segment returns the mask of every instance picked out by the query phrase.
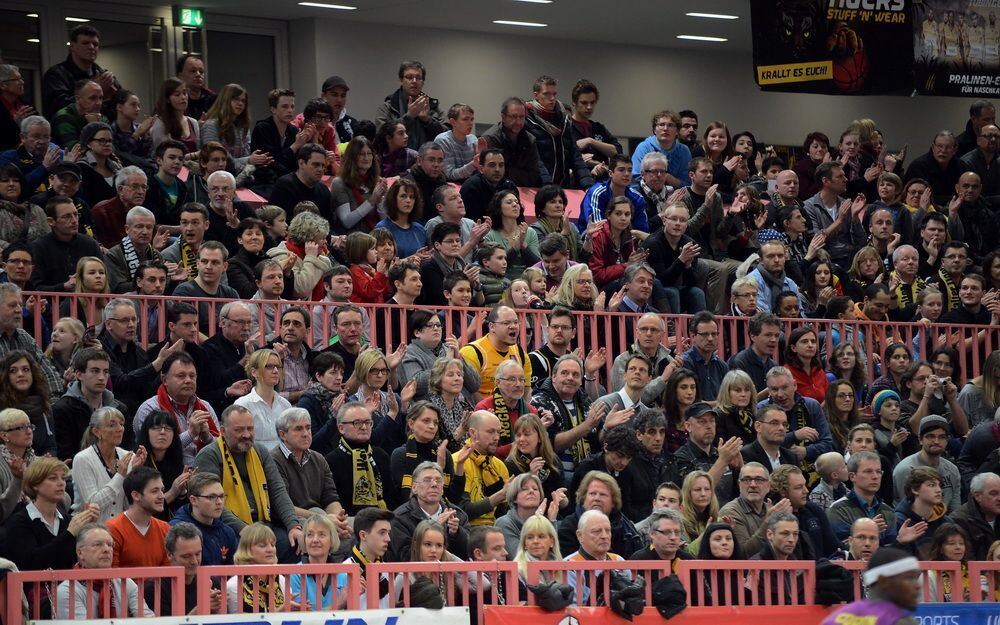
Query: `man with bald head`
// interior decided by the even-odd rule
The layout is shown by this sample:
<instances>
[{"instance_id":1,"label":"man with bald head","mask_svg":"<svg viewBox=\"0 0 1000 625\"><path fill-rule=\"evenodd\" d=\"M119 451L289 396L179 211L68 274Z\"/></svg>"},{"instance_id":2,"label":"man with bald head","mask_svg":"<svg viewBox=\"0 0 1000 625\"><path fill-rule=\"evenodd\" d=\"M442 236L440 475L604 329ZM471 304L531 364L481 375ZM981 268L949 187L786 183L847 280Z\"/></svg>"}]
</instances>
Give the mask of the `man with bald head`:
<instances>
[{"instance_id":1,"label":"man with bald head","mask_svg":"<svg viewBox=\"0 0 1000 625\"><path fill-rule=\"evenodd\" d=\"M787 206L792 206L801 207L802 203L799 199L800 187L799 175L794 171L789 168L778 173L776 180L776 188L771 194L771 203L768 209L770 223L777 223L777 214L780 209Z\"/></svg>"},{"instance_id":2,"label":"man with bald head","mask_svg":"<svg viewBox=\"0 0 1000 625\"><path fill-rule=\"evenodd\" d=\"M1000 167L997 161L997 153L1000 148L1000 126L989 124L982 127L976 141L976 148L964 154L960 159L968 170L979 175L983 184L983 193L992 204L1000 199Z\"/></svg>"},{"instance_id":3,"label":"man with bald head","mask_svg":"<svg viewBox=\"0 0 1000 625\"><path fill-rule=\"evenodd\" d=\"M471 526L493 525L496 518L504 513L503 506L506 496L505 488L509 473L504 462L495 455L499 442L500 421L495 414L484 410L472 412L468 420L468 439L464 448L453 455L454 464L464 464L466 478L465 487L467 497L462 503L462 509L467 515Z\"/></svg>"},{"instance_id":4,"label":"man with bald head","mask_svg":"<svg viewBox=\"0 0 1000 625\"><path fill-rule=\"evenodd\" d=\"M612 533L610 520L604 512L596 509L589 509L582 514L579 519L576 534L580 546L579 550L565 557L564 561L624 561L623 557L610 552ZM603 571L576 571L570 570L567 574L567 582L572 588L577 588L577 577L583 575L582 590L582 596L577 596L574 605L589 605L590 593L589 575L594 575L599 579ZM603 585L599 582L595 586L602 589ZM598 605L604 604L599 600Z\"/></svg>"},{"instance_id":5,"label":"man with bald head","mask_svg":"<svg viewBox=\"0 0 1000 625\"><path fill-rule=\"evenodd\" d=\"M872 555L879 547L879 526L872 518L858 518L852 525L846 542L848 548L842 552L844 560L868 561Z\"/></svg>"},{"instance_id":6,"label":"man with bald head","mask_svg":"<svg viewBox=\"0 0 1000 625\"><path fill-rule=\"evenodd\" d=\"M983 183L979 175L973 172L965 172L958 179L955 189L955 196L949 205L949 212L960 220L965 232L965 241L969 246L970 257L974 264L979 264L985 255L997 248L1000 241L998 236L997 217L983 196Z\"/></svg>"}]
</instances>

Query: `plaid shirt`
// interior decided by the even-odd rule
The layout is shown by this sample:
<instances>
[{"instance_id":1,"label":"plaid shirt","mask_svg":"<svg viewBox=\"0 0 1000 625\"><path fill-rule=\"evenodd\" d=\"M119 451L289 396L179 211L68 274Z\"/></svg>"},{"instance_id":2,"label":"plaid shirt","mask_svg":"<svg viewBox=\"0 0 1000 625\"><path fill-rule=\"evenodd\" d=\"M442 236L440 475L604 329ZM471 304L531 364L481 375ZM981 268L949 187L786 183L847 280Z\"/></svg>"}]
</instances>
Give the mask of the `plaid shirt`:
<instances>
[{"instance_id":1,"label":"plaid shirt","mask_svg":"<svg viewBox=\"0 0 1000 625\"><path fill-rule=\"evenodd\" d=\"M42 351L31 336L22 329L18 328L12 335L0 334L0 358L12 351L21 350L31 354L41 369L47 381L50 395L56 399L64 387L61 381L61 377L48 359L44 358Z\"/></svg>"}]
</instances>

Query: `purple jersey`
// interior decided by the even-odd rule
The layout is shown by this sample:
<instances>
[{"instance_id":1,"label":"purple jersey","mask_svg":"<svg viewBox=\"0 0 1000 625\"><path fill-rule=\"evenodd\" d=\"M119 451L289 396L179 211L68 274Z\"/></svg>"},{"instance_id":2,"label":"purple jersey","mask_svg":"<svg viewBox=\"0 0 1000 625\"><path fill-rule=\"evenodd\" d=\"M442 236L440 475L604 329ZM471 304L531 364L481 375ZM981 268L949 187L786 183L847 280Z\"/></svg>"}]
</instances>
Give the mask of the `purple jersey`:
<instances>
[{"instance_id":1,"label":"purple jersey","mask_svg":"<svg viewBox=\"0 0 1000 625\"><path fill-rule=\"evenodd\" d=\"M911 616L911 613L888 601L876 600L859 600L846 605L838 609L829 615L822 621L821 625L894 625L901 619Z\"/></svg>"}]
</instances>

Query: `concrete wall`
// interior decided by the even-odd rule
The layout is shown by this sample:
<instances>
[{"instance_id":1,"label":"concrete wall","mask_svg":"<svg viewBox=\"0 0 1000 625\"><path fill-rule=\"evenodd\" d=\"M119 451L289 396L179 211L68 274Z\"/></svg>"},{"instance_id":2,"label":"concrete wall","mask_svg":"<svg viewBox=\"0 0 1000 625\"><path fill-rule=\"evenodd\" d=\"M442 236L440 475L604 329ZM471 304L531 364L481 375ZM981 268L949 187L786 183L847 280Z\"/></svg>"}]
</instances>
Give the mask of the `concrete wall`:
<instances>
[{"instance_id":1,"label":"concrete wall","mask_svg":"<svg viewBox=\"0 0 1000 625\"><path fill-rule=\"evenodd\" d=\"M697 110L703 123L715 119L726 121L732 131L751 129L762 142L797 145L813 128L825 131L835 140L850 121L859 117L873 117L884 131L890 146L910 145L910 159L927 149L935 132L944 127L961 132L968 117L969 100L958 98L858 97L763 93L754 84L750 52L729 53L713 51L709 44L698 54L667 48L609 46L582 41L556 41L512 32L510 36L442 30L421 30L418 35L402 26L383 26L325 19L292 21L291 25L292 86L300 93L315 93L327 75L342 74L351 87L348 109L357 118L371 118L380 101L398 87L397 68L401 59L418 58L429 69L425 92L441 100L442 108L461 100L475 108L477 123L497 121L500 101L509 96L530 97L533 80L543 72L559 79L560 98L568 102L573 82L584 77L598 84L602 94L596 117L620 136L648 136L650 113L663 108Z\"/></svg>"}]
</instances>

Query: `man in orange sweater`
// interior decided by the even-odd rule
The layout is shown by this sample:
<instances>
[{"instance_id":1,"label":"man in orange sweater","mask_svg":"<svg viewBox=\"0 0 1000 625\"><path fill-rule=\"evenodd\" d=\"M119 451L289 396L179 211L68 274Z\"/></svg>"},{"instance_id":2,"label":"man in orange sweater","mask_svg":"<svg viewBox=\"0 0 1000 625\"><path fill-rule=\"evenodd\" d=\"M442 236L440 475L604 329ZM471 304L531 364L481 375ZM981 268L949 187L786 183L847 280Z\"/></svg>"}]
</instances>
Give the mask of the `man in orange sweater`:
<instances>
[{"instance_id":1,"label":"man in orange sweater","mask_svg":"<svg viewBox=\"0 0 1000 625\"><path fill-rule=\"evenodd\" d=\"M169 524L153 516L163 512L165 500L163 481L160 472L147 467L139 467L126 476L123 487L129 506L126 510L107 522L107 528L114 539L113 560L112 567L146 567L169 566L170 562L165 547L165 538L169 528Z\"/></svg>"}]
</instances>

